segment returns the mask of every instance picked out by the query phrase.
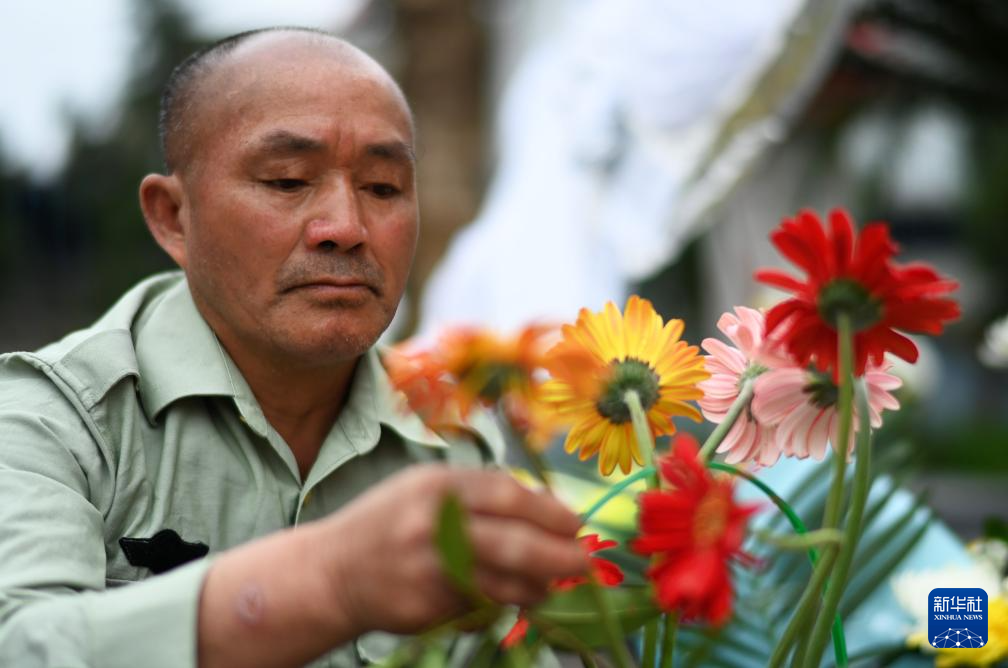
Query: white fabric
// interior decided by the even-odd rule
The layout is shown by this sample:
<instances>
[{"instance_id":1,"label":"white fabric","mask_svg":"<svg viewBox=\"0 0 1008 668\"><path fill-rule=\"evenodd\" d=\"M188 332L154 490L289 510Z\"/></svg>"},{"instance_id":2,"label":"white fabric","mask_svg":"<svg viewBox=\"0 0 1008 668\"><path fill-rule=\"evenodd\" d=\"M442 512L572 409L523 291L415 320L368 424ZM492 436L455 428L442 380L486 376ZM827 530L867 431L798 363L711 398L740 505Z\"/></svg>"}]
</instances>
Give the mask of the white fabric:
<instances>
[{"instance_id":1,"label":"white fabric","mask_svg":"<svg viewBox=\"0 0 1008 668\"><path fill-rule=\"evenodd\" d=\"M804 0L711 0L701 3L672 0L581 0L568 5L568 19L554 41L532 48L506 91L499 119L499 167L478 219L459 233L429 282L421 311L421 335L452 323L469 322L511 330L532 320L569 320L582 305L598 310L606 300L623 301L632 281L645 277L673 260L687 238L692 220L676 213L686 185L728 118L750 93L758 77L784 45Z\"/></svg>"}]
</instances>

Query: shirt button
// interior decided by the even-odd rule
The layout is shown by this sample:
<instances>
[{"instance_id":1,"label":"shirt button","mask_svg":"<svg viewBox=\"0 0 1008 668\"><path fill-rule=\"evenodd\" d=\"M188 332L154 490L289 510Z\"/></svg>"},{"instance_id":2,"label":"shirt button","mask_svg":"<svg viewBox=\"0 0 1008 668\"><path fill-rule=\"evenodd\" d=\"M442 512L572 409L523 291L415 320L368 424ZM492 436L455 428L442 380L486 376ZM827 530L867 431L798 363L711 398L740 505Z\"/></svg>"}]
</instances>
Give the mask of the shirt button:
<instances>
[{"instance_id":1,"label":"shirt button","mask_svg":"<svg viewBox=\"0 0 1008 668\"><path fill-rule=\"evenodd\" d=\"M313 498L314 494L314 489L305 494L303 499L302 506L306 506L310 504Z\"/></svg>"}]
</instances>

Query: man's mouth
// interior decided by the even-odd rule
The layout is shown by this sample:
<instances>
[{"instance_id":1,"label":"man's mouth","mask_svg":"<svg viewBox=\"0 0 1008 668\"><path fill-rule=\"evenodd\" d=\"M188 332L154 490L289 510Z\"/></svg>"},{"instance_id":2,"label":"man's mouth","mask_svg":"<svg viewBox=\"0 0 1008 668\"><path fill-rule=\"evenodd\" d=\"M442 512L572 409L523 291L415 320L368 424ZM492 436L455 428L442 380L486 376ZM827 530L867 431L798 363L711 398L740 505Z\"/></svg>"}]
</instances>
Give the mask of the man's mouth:
<instances>
[{"instance_id":1,"label":"man's mouth","mask_svg":"<svg viewBox=\"0 0 1008 668\"><path fill-rule=\"evenodd\" d=\"M325 295L339 296L344 295L348 296L367 292L377 295L378 291L376 287L364 280L356 278L342 277L335 278L329 277L324 277L301 282L283 290L283 292L310 291Z\"/></svg>"}]
</instances>

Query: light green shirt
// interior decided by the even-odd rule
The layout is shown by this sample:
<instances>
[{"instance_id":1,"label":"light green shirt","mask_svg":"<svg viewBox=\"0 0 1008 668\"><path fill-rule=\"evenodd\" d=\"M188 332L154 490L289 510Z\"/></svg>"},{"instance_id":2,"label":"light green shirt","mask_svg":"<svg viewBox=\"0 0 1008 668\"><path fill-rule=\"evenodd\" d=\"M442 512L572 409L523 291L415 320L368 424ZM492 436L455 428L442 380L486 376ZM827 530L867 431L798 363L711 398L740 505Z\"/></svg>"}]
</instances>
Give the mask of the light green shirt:
<instances>
[{"instance_id":1,"label":"light green shirt","mask_svg":"<svg viewBox=\"0 0 1008 668\"><path fill-rule=\"evenodd\" d=\"M118 541L123 537L144 539L171 528L186 541L205 544L213 554L283 528L319 518L338 509L370 485L417 461L440 461L475 466L500 457L502 442L488 421L479 422L471 437L447 442L427 429L416 416L403 413L375 351L368 352L358 365L346 403L305 480L301 480L294 457L280 435L270 426L245 380L196 309L181 273L153 276L130 291L95 324L37 352L0 355L0 667L182 667L195 665L198 594L210 560L202 559L154 577L148 568L131 565ZM354 666L386 655L395 639L383 634L368 634L312 665Z\"/></svg>"}]
</instances>

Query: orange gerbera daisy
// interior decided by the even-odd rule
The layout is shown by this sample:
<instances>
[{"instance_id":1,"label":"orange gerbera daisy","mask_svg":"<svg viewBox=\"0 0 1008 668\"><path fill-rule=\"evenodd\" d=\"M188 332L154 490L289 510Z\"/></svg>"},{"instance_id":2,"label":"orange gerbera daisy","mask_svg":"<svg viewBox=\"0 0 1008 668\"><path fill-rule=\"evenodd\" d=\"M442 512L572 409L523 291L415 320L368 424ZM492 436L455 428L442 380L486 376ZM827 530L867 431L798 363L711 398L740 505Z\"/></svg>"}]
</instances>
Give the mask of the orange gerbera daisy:
<instances>
[{"instance_id":1,"label":"orange gerbera daisy","mask_svg":"<svg viewBox=\"0 0 1008 668\"><path fill-rule=\"evenodd\" d=\"M563 340L550 351L548 368L553 378L544 387L543 398L555 408L559 420L572 427L564 444L568 453L577 450L582 461L599 453L599 470L604 475L610 475L618 464L625 474L631 470L631 462L644 463L634 433L626 395L632 389L640 399L653 437L675 433L673 416L685 416L698 422L702 419L699 411L687 402L704 396L696 384L710 377L697 347L680 340L684 326L682 320L674 319L664 323L649 301L634 295L628 301L623 315L611 301L598 314L582 308L576 323L562 327Z\"/></svg>"},{"instance_id":2,"label":"orange gerbera daisy","mask_svg":"<svg viewBox=\"0 0 1008 668\"><path fill-rule=\"evenodd\" d=\"M501 337L492 332L472 327L456 328L445 331L431 349L417 350L409 343L398 346L386 354L386 364L392 384L405 394L409 407L433 427L441 426L455 418L465 419L477 404L489 407L499 404L510 421L534 445L545 444L554 431L547 412L542 410L539 399L546 351L555 328L533 324L512 337Z\"/></svg>"}]
</instances>

